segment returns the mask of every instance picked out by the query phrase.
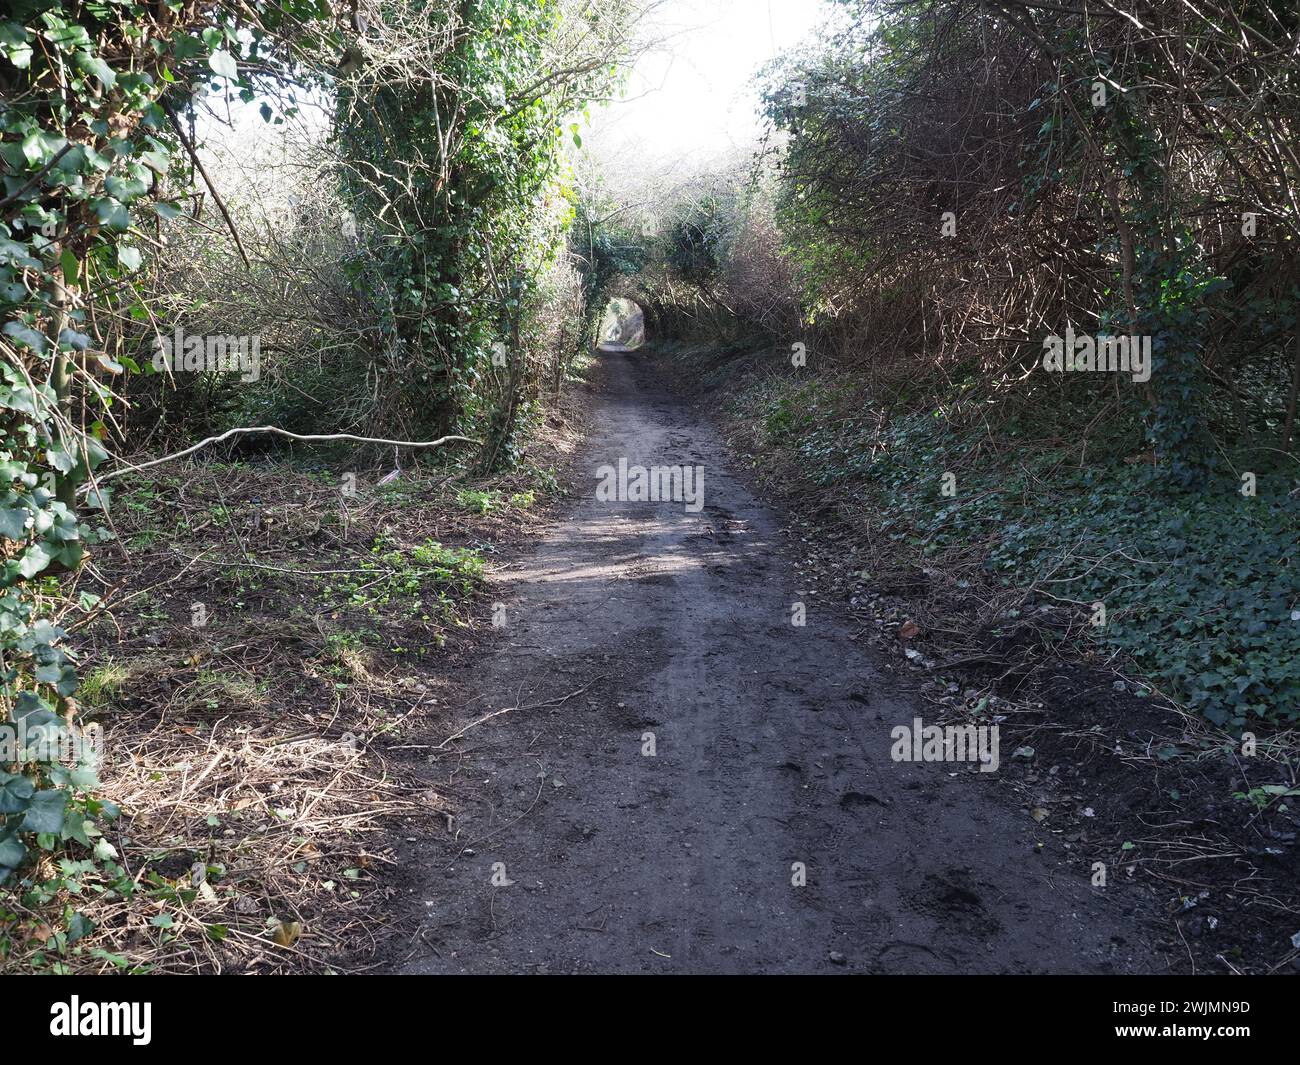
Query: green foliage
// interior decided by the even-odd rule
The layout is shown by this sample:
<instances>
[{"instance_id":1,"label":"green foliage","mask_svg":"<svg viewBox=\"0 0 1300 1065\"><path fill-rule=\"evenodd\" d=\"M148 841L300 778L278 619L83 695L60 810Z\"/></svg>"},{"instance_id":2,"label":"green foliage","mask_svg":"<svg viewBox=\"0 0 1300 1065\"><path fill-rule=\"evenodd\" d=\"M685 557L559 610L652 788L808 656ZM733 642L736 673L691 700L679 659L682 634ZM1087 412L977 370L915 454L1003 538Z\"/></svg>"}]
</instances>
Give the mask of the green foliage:
<instances>
[{"instance_id":1,"label":"green foliage","mask_svg":"<svg viewBox=\"0 0 1300 1065\"><path fill-rule=\"evenodd\" d=\"M1287 48L1295 21L1267 17L1249 41L1226 27L1228 6L1177 27L1178 48L1170 50L1154 28L1118 20L1098 29L1084 11L1060 8L1010 19L943 0L882 9L870 0L842 0L838 30L772 65L764 83L768 117L789 139L781 160L777 216L808 318L818 327L817 343L848 359L894 361L899 376L947 378L945 361L978 347L983 370L1007 372L1008 344L1025 337L1025 357L1046 334L1073 330L1150 338L1155 357L1151 380L1141 385L1145 434L1172 480L1187 488L1208 482L1216 466L1216 393L1230 392L1234 421L1281 431L1283 452L1295 438L1293 414L1276 415L1296 374L1294 326L1300 301L1296 280L1295 160L1280 162L1271 144L1289 139L1299 97L1293 72L1264 59L1264 41ZM1020 389L998 387L1001 400L1014 400Z\"/></svg>"},{"instance_id":2,"label":"green foliage","mask_svg":"<svg viewBox=\"0 0 1300 1065\"><path fill-rule=\"evenodd\" d=\"M564 251L564 234L574 215L562 146L575 133L569 116L611 85L610 58L625 5L597 11L578 5L517 0L491 0L465 5L386 4L398 33L432 51L425 63L382 52L338 91L337 141L345 160L344 180L367 252L349 267L352 283L366 287L384 312L372 369L386 395L386 411L410 432L455 431L486 439L484 467L492 470L514 456L516 437L542 381L541 360L528 358L532 320L542 299L542 281Z\"/></svg>"},{"instance_id":3,"label":"green foliage","mask_svg":"<svg viewBox=\"0 0 1300 1065\"><path fill-rule=\"evenodd\" d=\"M347 605L363 608L373 615L378 615L381 608L395 601L406 601L411 615L427 619L431 616L430 595L438 616L446 620L454 620L455 602L451 592L468 597L482 580L485 562L478 549L447 547L431 540L409 550L402 550L382 538L374 544L368 557L362 561L360 573L343 579L336 590Z\"/></svg>"},{"instance_id":4,"label":"green foliage","mask_svg":"<svg viewBox=\"0 0 1300 1065\"><path fill-rule=\"evenodd\" d=\"M484 515L508 507L514 507L518 509L528 509L535 501L535 493L531 490L508 495L498 490L485 490L463 489L457 492L456 500L457 505L469 511Z\"/></svg>"},{"instance_id":5,"label":"green foliage","mask_svg":"<svg viewBox=\"0 0 1300 1065\"><path fill-rule=\"evenodd\" d=\"M1237 482L1227 475L1204 480L1202 489L1171 494L1166 483L1173 474L1153 473L1150 467L1138 466L1098 476L1093 470L1059 486L1066 498L1056 505L1011 513L988 564L1003 582L1027 583L1056 571L1064 595L1084 604L1103 602L1107 608L1108 623L1095 635L1100 644L1122 650L1144 674L1165 682L1169 691L1216 724L1242 728L1263 721L1288 726L1300 719L1300 625L1292 616L1300 599L1300 570L1295 533L1300 511L1285 479L1277 474L1260 479L1258 498L1243 498ZM1061 560L1072 560L1061 574Z\"/></svg>"},{"instance_id":6,"label":"green foliage","mask_svg":"<svg viewBox=\"0 0 1300 1065\"><path fill-rule=\"evenodd\" d=\"M717 284L722 266L722 246L727 234L726 220L722 213L722 205L717 197L709 197L693 206L687 215L674 219L669 235L668 266L678 277L707 290Z\"/></svg>"},{"instance_id":7,"label":"green foliage","mask_svg":"<svg viewBox=\"0 0 1300 1065\"><path fill-rule=\"evenodd\" d=\"M767 115L787 139L780 157L776 218L810 329L809 349L826 351L860 391L840 396L824 380L774 387L762 409L769 443L795 450L811 481L857 487L900 551L936 557L958 547L980 544L992 579L1012 587L1045 589L1086 615L1094 601L1107 605L1108 623L1091 633L1208 720L1230 726L1300 721L1300 577L1296 565L1295 390L1300 382L1295 159L1280 160L1273 145L1293 138L1298 101L1294 70L1264 57L1294 41L1295 17L1264 15L1244 33L1231 27L1237 9L1214 0L1200 19L1165 21L1161 2L1142 21L1096 21L1090 8L1018 9L1014 18L945 0L883 8L870 0L841 0L837 30L773 64L764 84ZM1153 356L1149 381L1082 373L1050 374L1037 364L1043 336L1063 334L1148 338ZM956 498L938 493L946 471L959 477ZM1258 496L1239 493L1244 469L1257 476Z\"/></svg>"}]
</instances>

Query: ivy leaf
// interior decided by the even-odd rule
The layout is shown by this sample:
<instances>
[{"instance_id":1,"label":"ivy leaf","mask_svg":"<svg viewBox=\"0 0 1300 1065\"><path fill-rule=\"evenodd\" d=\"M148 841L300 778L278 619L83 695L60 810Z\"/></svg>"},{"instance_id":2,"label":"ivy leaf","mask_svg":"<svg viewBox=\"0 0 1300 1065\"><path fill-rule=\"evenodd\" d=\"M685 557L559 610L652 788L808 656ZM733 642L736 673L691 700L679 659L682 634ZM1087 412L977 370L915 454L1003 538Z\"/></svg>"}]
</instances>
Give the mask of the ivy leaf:
<instances>
[{"instance_id":1,"label":"ivy leaf","mask_svg":"<svg viewBox=\"0 0 1300 1065\"><path fill-rule=\"evenodd\" d=\"M203 53L204 45L202 41L185 33L181 30L171 42L173 51L177 58L182 60L195 58Z\"/></svg>"},{"instance_id":2,"label":"ivy leaf","mask_svg":"<svg viewBox=\"0 0 1300 1065\"><path fill-rule=\"evenodd\" d=\"M22 831L57 834L63 831L67 794L62 790L46 790L35 793L20 827Z\"/></svg>"},{"instance_id":3,"label":"ivy leaf","mask_svg":"<svg viewBox=\"0 0 1300 1065\"><path fill-rule=\"evenodd\" d=\"M10 540L19 541L25 537L26 523L29 513L25 508L6 508L0 509L0 536Z\"/></svg>"},{"instance_id":4,"label":"ivy leaf","mask_svg":"<svg viewBox=\"0 0 1300 1065\"><path fill-rule=\"evenodd\" d=\"M92 934L96 927L95 923L80 912L75 912L69 921L66 942L69 946L88 935Z\"/></svg>"},{"instance_id":5,"label":"ivy leaf","mask_svg":"<svg viewBox=\"0 0 1300 1065\"><path fill-rule=\"evenodd\" d=\"M93 486L88 493L83 505L90 510L98 510L108 514L111 506L111 486Z\"/></svg>"},{"instance_id":6,"label":"ivy leaf","mask_svg":"<svg viewBox=\"0 0 1300 1065\"><path fill-rule=\"evenodd\" d=\"M116 82L116 74L104 60L90 53L83 52L77 54L76 63L79 68L95 77L100 83L104 91L112 89Z\"/></svg>"},{"instance_id":7,"label":"ivy leaf","mask_svg":"<svg viewBox=\"0 0 1300 1065\"><path fill-rule=\"evenodd\" d=\"M51 663L38 667L35 674L37 682L53 685L60 696L71 696L77 690L78 682L75 670L69 665L65 663Z\"/></svg>"},{"instance_id":8,"label":"ivy leaf","mask_svg":"<svg viewBox=\"0 0 1300 1065\"><path fill-rule=\"evenodd\" d=\"M125 203L130 202L142 195L148 190L149 185L148 180L135 173L127 175L111 175L105 178L105 190L114 198Z\"/></svg>"},{"instance_id":9,"label":"ivy leaf","mask_svg":"<svg viewBox=\"0 0 1300 1065\"><path fill-rule=\"evenodd\" d=\"M16 834L12 833L0 837L0 882L7 878L9 874L21 864L26 854L26 847L16 838Z\"/></svg>"},{"instance_id":10,"label":"ivy leaf","mask_svg":"<svg viewBox=\"0 0 1300 1065\"><path fill-rule=\"evenodd\" d=\"M44 354L46 350L46 338L39 332L16 321L12 321L5 324L3 333L23 345L39 354Z\"/></svg>"},{"instance_id":11,"label":"ivy leaf","mask_svg":"<svg viewBox=\"0 0 1300 1065\"><path fill-rule=\"evenodd\" d=\"M122 245L117 248L118 262L129 272L134 272L140 267L142 259L140 250L134 246Z\"/></svg>"},{"instance_id":12,"label":"ivy leaf","mask_svg":"<svg viewBox=\"0 0 1300 1065\"><path fill-rule=\"evenodd\" d=\"M21 722L24 728L28 731L61 721L53 712L48 702L31 692L24 692L19 695L12 715L16 723Z\"/></svg>"},{"instance_id":13,"label":"ivy leaf","mask_svg":"<svg viewBox=\"0 0 1300 1065\"><path fill-rule=\"evenodd\" d=\"M90 336L69 328L64 328L59 335L59 347L63 350L69 349L79 351L83 351L89 346Z\"/></svg>"},{"instance_id":14,"label":"ivy leaf","mask_svg":"<svg viewBox=\"0 0 1300 1065\"><path fill-rule=\"evenodd\" d=\"M27 162L33 165L43 162L46 148L43 141L37 132L31 132L26 135L21 143L21 150Z\"/></svg>"},{"instance_id":15,"label":"ivy leaf","mask_svg":"<svg viewBox=\"0 0 1300 1065\"><path fill-rule=\"evenodd\" d=\"M84 556L84 547L78 543L66 543L53 557L69 569L75 569Z\"/></svg>"},{"instance_id":16,"label":"ivy leaf","mask_svg":"<svg viewBox=\"0 0 1300 1065\"><path fill-rule=\"evenodd\" d=\"M71 52L77 49L91 49L92 43L88 31L80 25L69 22L48 11L41 17L49 28L41 34L63 52Z\"/></svg>"},{"instance_id":17,"label":"ivy leaf","mask_svg":"<svg viewBox=\"0 0 1300 1065\"><path fill-rule=\"evenodd\" d=\"M115 231L124 232L129 228L130 223L129 214L125 206L116 200L106 197L98 199L94 203L96 215L101 224Z\"/></svg>"},{"instance_id":18,"label":"ivy leaf","mask_svg":"<svg viewBox=\"0 0 1300 1065\"><path fill-rule=\"evenodd\" d=\"M232 79L238 79L238 69L235 61L228 51L220 48L211 53L208 59L210 68L217 74Z\"/></svg>"},{"instance_id":19,"label":"ivy leaf","mask_svg":"<svg viewBox=\"0 0 1300 1065\"><path fill-rule=\"evenodd\" d=\"M87 435L82 438L82 455L79 464L83 477L96 468L109 457L108 452L94 435Z\"/></svg>"},{"instance_id":20,"label":"ivy leaf","mask_svg":"<svg viewBox=\"0 0 1300 1065\"><path fill-rule=\"evenodd\" d=\"M15 68L24 69L29 67L33 52L27 38L27 33L20 24L12 22L0 23L0 51Z\"/></svg>"},{"instance_id":21,"label":"ivy leaf","mask_svg":"<svg viewBox=\"0 0 1300 1065\"><path fill-rule=\"evenodd\" d=\"M52 558L51 554L46 549L44 545L37 543L31 545L22 555L18 563L18 571L24 577L29 579L47 568Z\"/></svg>"},{"instance_id":22,"label":"ivy leaf","mask_svg":"<svg viewBox=\"0 0 1300 1065\"><path fill-rule=\"evenodd\" d=\"M9 815L21 813L27 809L35 792L34 784L27 778L18 774L0 773L0 815ZM1 858L0 864L4 864Z\"/></svg>"},{"instance_id":23,"label":"ivy leaf","mask_svg":"<svg viewBox=\"0 0 1300 1065\"><path fill-rule=\"evenodd\" d=\"M51 466L60 473L69 474L75 466L76 458L72 451L62 448L50 448L47 453L47 458Z\"/></svg>"}]
</instances>

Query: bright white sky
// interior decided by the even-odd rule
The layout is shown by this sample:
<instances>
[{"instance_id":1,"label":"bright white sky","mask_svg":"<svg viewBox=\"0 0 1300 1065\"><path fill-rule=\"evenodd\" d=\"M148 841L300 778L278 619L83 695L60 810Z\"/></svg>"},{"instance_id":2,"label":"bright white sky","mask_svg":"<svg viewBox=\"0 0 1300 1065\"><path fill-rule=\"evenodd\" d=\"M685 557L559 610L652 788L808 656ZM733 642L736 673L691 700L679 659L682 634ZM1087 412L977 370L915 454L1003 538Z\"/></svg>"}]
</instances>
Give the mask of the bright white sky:
<instances>
[{"instance_id":1,"label":"bright white sky","mask_svg":"<svg viewBox=\"0 0 1300 1065\"><path fill-rule=\"evenodd\" d=\"M635 184L654 175L679 176L705 170L719 160L738 157L753 145L762 129L755 75L768 61L799 44L833 9L825 0L659 0L644 29L645 38L658 42L633 68L621 98L591 107L591 127L582 129L583 155L617 184ZM199 138L211 153L251 161L267 152L276 157L287 149L282 126L267 126L258 115L256 103L242 106L236 99L228 107L236 124L229 130L202 118ZM228 200L242 199L238 186L244 178L229 179L224 173L219 184ZM314 130L327 122L328 110L319 114L309 111L299 120ZM215 109L224 116L226 104L218 104Z\"/></svg>"},{"instance_id":2,"label":"bright white sky","mask_svg":"<svg viewBox=\"0 0 1300 1065\"><path fill-rule=\"evenodd\" d=\"M728 148L749 146L761 129L753 77L759 68L780 53L798 44L825 16L829 7L821 0L665 0L651 20L650 36L668 38L635 65L623 99L593 110L589 139L601 157L629 153L653 159L690 154L724 154Z\"/></svg>"}]
</instances>

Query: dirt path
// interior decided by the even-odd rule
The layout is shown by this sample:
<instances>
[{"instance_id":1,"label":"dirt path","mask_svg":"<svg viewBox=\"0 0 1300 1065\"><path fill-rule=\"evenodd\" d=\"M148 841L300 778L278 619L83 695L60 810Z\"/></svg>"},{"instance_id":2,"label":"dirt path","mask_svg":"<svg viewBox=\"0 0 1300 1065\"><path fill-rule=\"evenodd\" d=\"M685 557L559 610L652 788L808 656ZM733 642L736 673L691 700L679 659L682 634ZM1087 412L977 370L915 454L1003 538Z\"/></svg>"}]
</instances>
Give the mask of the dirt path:
<instances>
[{"instance_id":1,"label":"dirt path","mask_svg":"<svg viewBox=\"0 0 1300 1065\"><path fill-rule=\"evenodd\" d=\"M402 972L1131 972L1159 966L1120 887L1098 892L1058 864L1056 844L1035 855L1033 821L1007 806L993 779L962 764L892 762L890 730L916 716L837 621L811 603L805 628L790 624L798 587L779 541L777 518L730 475L719 438L665 392L635 354L605 353L605 384L584 461L588 490L529 558L502 578L493 594L506 608L507 628L465 685L481 698L463 714L466 722L503 707L519 707L471 730L434 767L435 783L462 804L453 842L438 824L410 858L421 866L422 949ZM705 508L693 515L679 503L602 503L595 500L596 467L628 463L705 466ZM807 886L792 886L792 863L806 864ZM503 863L508 886L492 885L494 863ZM653 733L656 755L643 754L646 733Z\"/></svg>"}]
</instances>

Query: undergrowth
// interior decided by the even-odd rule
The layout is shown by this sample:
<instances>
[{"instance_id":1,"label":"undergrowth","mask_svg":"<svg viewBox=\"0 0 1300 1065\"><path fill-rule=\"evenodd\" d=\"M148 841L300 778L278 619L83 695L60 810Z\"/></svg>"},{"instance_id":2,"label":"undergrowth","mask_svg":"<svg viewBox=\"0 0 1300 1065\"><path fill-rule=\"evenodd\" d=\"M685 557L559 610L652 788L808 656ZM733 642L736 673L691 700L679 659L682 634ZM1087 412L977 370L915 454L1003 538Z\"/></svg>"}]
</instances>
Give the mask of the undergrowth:
<instances>
[{"instance_id":1,"label":"undergrowth","mask_svg":"<svg viewBox=\"0 0 1300 1065\"><path fill-rule=\"evenodd\" d=\"M379 471L360 474L287 461L214 462L121 487L106 541L120 543L120 585L106 588L94 571L81 576L102 598L106 609L74 636L83 676L78 695L82 720L102 730L95 795L78 797L62 830L33 834L34 854L0 906L0 971L69 973L106 972L338 971L368 954L393 862L386 830L392 819L416 807L386 749L412 727L439 728L445 700L433 656L483 623L485 571L496 544L543 520L536 503L562 490L553 471L533 465L463 488L440 465L414 466L382 485ZM0 772L0 812L10 791L28 786L24 777ZM443 800L432 792L418 796L418 809L436 814Z\"/></svg>"},{"instance_id":2,"label":"undergrowth","mask_svg":"<svg viewBox=\"0 0 1300 1065\"><path fill-rule=\"evenodd\" d=\"M937 411L904 413L886 421L880 409L862 404L857 387L772 377L750 398L769 445L788 451L816 484L851 489L877 518L879 533L905 553L938 562L948 552L978 546L988 578L1001 587L1020 587L1083 615L1097 647L1119 652L1168 695L1215 724L1239 729L1263 722L1284 726L1300 720L1300 507L1293 478L1283 471L1254 472L1249 479L1227 462L1198 490L1183 489L1146 463L1123 423L1097 426L1086 449L1079 439L1034 439L1034 427L1009 418L993 431L984 422L964 427ZM1086 411L1054 411L1061 426Z\"/></svg>"}]
</instances>

